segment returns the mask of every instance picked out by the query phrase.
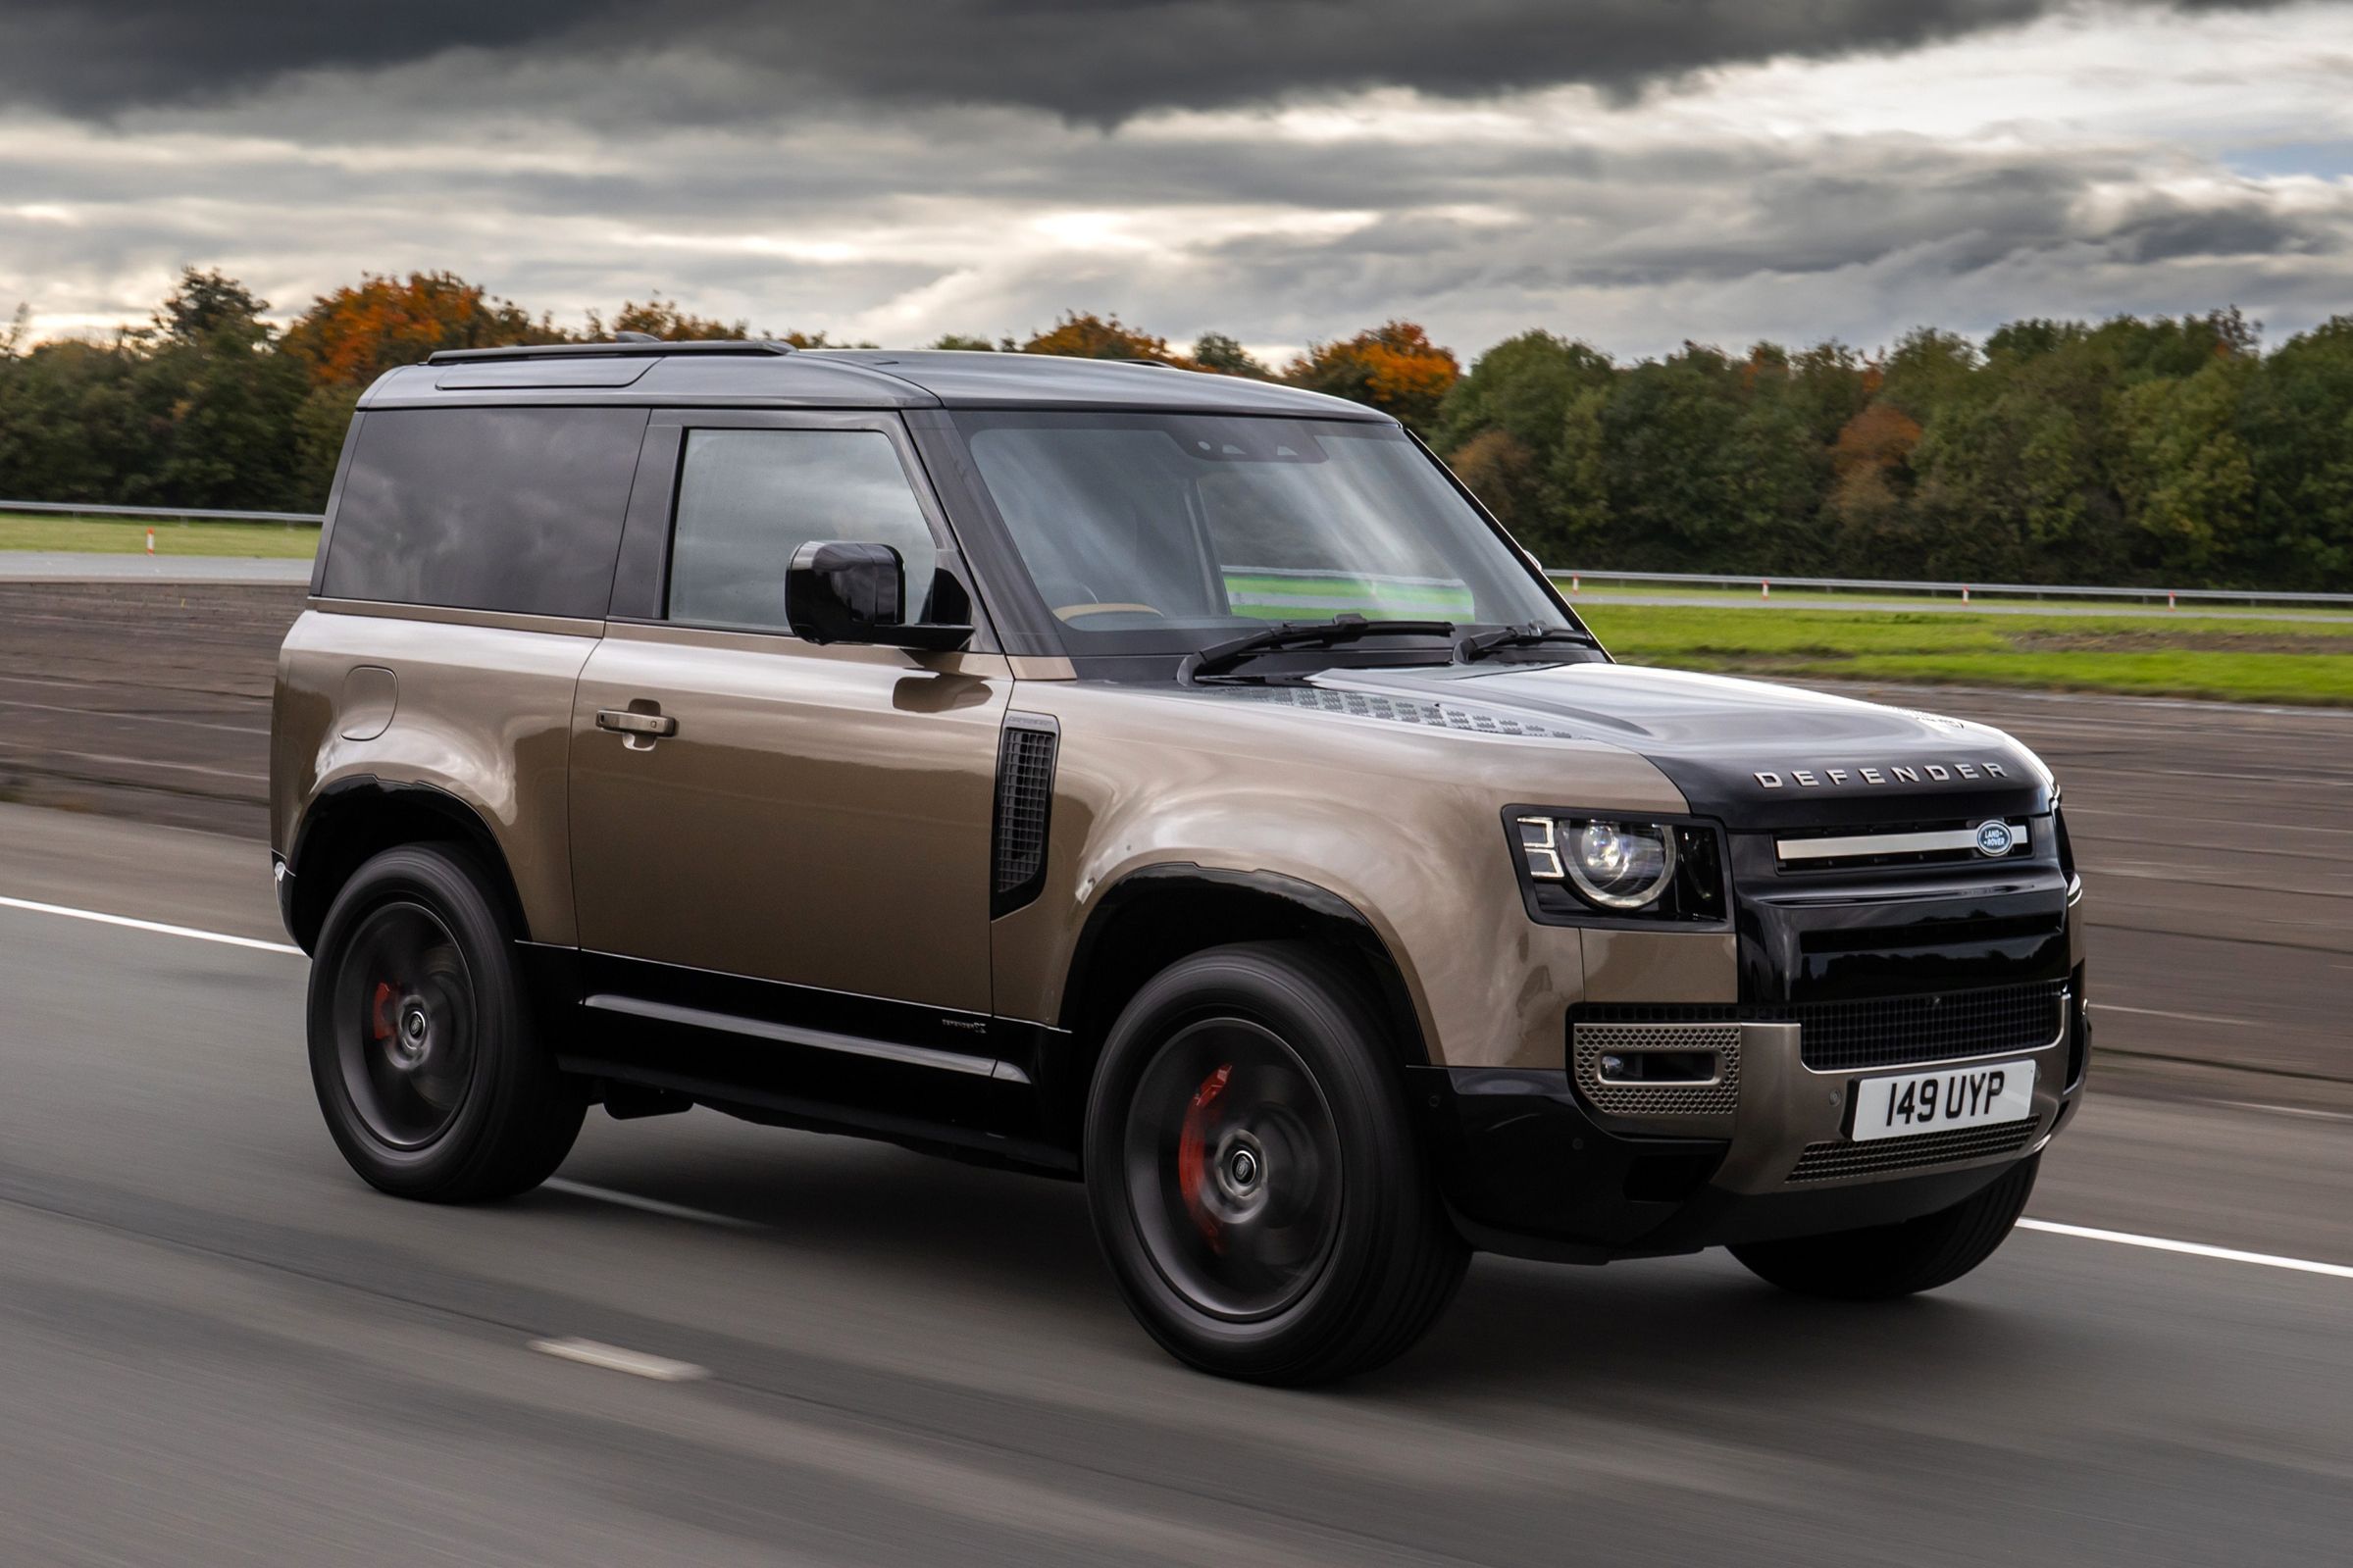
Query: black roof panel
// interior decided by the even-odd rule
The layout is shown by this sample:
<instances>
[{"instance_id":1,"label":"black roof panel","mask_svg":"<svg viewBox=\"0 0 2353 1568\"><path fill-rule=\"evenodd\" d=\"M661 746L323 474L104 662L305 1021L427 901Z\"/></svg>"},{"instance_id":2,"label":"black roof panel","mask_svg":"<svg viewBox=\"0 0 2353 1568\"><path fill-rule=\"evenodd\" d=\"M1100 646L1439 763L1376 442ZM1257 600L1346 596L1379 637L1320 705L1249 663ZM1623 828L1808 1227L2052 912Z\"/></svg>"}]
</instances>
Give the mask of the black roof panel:
<instances>
[{"instance_id":1,"label":"black roof panel","mask_svg":"<svg viewBox=\"0 0 2353 1568\"><path fill-rule=\"evenodd\" d=\"M1340 419L1382 420L1387 417L1356 403L1291 387L1235 377L1182 370L1151 362L1072 358L1005 352L921 350L818 350L808 357L879 370L926 389L947 407L1167 408L1202 412L1261 413Z\"/></svg>"},{"instance_id":2,"label":"black roof panel","mask_svg":"<svg viewBox=\"0 0 2353 1568\"><path fill-rule=\"evenodd\" d=\"M362 397L363 408L527 402L618 403L630 405L845 408L933 407L1157 410L1385 421L1388 417L1358 404L1287 386L1148 363L992 352L854 350L788 351L781 343L617 343L437 353L432 363L387 371Z\"/></svg>"}]
</instances>

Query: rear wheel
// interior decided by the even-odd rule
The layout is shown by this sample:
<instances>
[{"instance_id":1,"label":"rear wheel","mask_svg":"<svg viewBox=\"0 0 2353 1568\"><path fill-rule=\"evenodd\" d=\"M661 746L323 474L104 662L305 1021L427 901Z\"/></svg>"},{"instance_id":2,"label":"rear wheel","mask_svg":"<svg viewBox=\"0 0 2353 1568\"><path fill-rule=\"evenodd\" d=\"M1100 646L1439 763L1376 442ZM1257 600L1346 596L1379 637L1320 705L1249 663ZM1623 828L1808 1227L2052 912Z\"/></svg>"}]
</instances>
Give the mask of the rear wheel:
<instances>
[{"instance_id":1,"label":"rear wheel","mask_svg":"<svg viewBox=\"0 0 2353 1568\"><path fill-rule=\"evenodd\" d=\"M1216 948L1182 960L1144 986L1115 1024L1090 1099L1085 1161L1096 1230L1124 1295L1150 1333L1177 1357L1212 1373L1270 1383L1306 1383L1345 1376L1389 1361L1418 1339L1454 1294L1469 1256L1438 1206L1376 1021L1356 998L1361 988L1347 972L1305 946L1274 945Z\"/></svg>"},{"instance_id":2,"label":"rear wheel","mask_svg":"<svg viewBox=\"0 0 2353 1568\"><path fill-rule=\"evenodd\" d=\"M383 1190L403 1196L453 1202L507 1197L543 1182L566 1156L586 1116L586 1085L558 1071L534 1031L515 968L509 926L482 873L456 851L434 844L386 850L364 864L337 895L323 926L312 969L308 1015L309 1056L315 1089L333 1140L357 1173Z\"/></svg>"},{"instance_id":3,"label":"rear wheel","mask_svg":"<svg viewBox=\"0 0 2353 1568\"><path fill-rule=\"evenodd\" d=\"M1843 1233L1737 1245L1729 1249L1738 1260L1766 1282L1802 1294L1852 1300L1885 1299L1933 1290L1958 1280L1988 1259L2009 1236L2028 1200L2038 1172L2039 1154L2007 1169L1994 1183L1950 1208L1907 1222Z\"/></svg>"}]
</instances>

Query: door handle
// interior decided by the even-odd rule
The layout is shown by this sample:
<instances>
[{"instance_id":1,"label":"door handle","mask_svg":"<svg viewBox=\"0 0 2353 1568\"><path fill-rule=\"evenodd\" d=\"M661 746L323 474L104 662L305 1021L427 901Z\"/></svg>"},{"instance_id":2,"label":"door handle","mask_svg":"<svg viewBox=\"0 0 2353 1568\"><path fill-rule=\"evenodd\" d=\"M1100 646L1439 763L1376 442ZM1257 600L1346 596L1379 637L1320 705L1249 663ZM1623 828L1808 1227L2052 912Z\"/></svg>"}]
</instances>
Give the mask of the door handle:
<instances>
[{"instance_id":1,"label":"door handle","mask_svg":"<svg viewBox=\"0 0 2353 1568\"><path fill-rule=\"evenodd\" d=\"M632 749L648 749L656 739L673 735L679 731L676 718L662 714L625 709L599 709L595 717L598 729L621 733L625 738L625 744Z\"/></svg>"}]
</instances>

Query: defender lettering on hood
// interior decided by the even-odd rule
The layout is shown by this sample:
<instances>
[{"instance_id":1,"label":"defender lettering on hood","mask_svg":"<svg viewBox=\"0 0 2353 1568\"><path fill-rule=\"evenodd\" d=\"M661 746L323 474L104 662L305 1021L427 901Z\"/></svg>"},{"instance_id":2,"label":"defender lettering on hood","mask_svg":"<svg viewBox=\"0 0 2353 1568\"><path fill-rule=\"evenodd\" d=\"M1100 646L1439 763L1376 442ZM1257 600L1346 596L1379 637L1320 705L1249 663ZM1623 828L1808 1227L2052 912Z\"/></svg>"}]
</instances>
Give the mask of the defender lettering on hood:
<instances>
[{"instance_id":1,"label":"defender lettering on hood","mask_svg":"<svg viewBox=\"0 0 2353 1568\"><path fill-rule=\"evenodd\" d=\"M1933 763L1846 768L1824 767L1815 770L1791 768L1786 784L1780 772L1758 771L1753 774L1760 785L1766 788L1801 787L1836 787L1854 783L1866 785L2003 780L2010 776L2003 764L1989 761L1977 763L1955 761L1949 766Z\"/></svg>"}]
</instances>

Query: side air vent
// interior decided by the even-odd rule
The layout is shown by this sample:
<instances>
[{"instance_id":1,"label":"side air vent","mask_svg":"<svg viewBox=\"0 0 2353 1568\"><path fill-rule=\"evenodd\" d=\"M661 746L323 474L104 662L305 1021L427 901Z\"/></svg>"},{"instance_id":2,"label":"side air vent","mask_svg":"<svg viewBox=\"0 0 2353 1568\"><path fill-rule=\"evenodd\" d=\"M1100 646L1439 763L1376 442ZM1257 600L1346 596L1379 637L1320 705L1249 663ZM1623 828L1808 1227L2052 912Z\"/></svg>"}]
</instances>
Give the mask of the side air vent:
<instances>
[{"instance_id":1,"label":"side air vent","mask_svg":"<svg viewBox=\"0 0 2353 1568\"><path fill-rule=\"evenodd\" d=\"M1044 879L1059 727L1051 717L1016 713L1008 715L1001 730L996 790L993 842L992 918L1004 915L1036 899Z\"/></svg>"}]
</instances>

